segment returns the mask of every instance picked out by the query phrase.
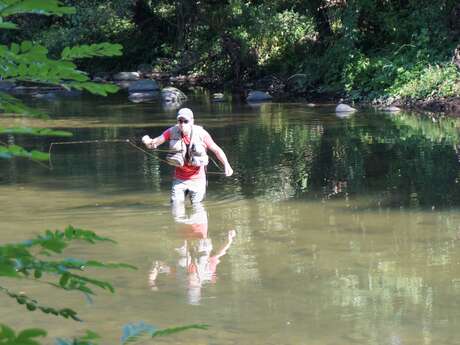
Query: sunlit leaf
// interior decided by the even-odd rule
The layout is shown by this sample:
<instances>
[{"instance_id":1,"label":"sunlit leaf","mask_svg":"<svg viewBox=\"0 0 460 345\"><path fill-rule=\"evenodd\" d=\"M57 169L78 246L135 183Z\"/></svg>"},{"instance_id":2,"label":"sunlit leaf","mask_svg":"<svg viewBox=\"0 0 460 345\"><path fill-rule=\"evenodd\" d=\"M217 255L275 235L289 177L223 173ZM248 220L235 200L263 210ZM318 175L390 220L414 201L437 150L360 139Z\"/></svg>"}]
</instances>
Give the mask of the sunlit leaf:
<instances>
[{"instance_id":1,"label":"sunlit leaf","mask_svg":"<svg viewBox=\"0 0 460 345\"><path fill-rule=\"evenodd\" d=\"M85 58L99 56L118 56L122 55L122 47L120 44L102 43L98 43L100 44L84 45L64 48L61 54L61 58L65 60L69 60Z\"/></svg>"},{"instance_id":2,"label":"sunlit leaf","mask_svg":"<svg viewBox=\"0 0 460 345\"><path fill-rule=\"evenodd\" d=\"M0 110L6 113L17 114L42 118L47 118L47 115L41 112L26 106L21 101L14 97L3 92L0 92Z\"/></svg>"},{"instance_id":3,"label":"sunlit leaf","mask_svg":"<svg viewBox=\"0 0 460 345\"><path fill-rule=\"evenodd\" d=\"M47 332L42 329L27 329L25 330L20 332L17 337L18 341L20 339L24 339L38 337L43 337L47 335Z\"/></svg>"},{"instance_id":4,"label":"sunlit leaf","mask_svg":"<svg viewBox=\"0 0 460 345\"><path fill-rule=\"evenodd\" d=\"M17 25L15 23L11 22L0 22L0 29L17 29Z\"/></svg>"},{"instance_id":5,"label":"sunlit leaf","mask_svg":"<svg viewBox=\"0 0 460 345\"><path fill-rule=\"evenodd\" d=\"M103 84L91 82L71 82L73 83L69 83L69 86L76 89L81 90L86 90L94 94L105 96L106 96L110 93L114 93L118 91L119 87L113 84Z\"/></svg>"},{"instance_id":6,"label":"sunlit leaf","mask_svg":"<svg viewBox=\"0 0 460 345\"><path fill-rule=\"evenodd\" d=\"M100 339L101 337L97 333L90 330L87 330L85 335L80 338L82 340L91 340Z\"/></svg>"},{"instance_id":7,"label":"sunlit leaf","mask_svg":"<svg viewBox=\"0 0 460 345\"><path fill-rule=\"evenodd\" d=\"M91 260L85 262L84 265L90 267L112 268L127 268L136 270L137 268L135 266L123 263L103 263L96 261Z\"/></svg>"},{"instance_id":8,"label":"sunlit leaf","mask_svg":"<svg viewBox=\"0 0 460 345\"><path fill-rule=\"evenodd\" d=\"M192 324L190 325L182 326L163 329L157 331L151 336L154 337L165 336L181 332L186 330L193 329L207 330L210 326L206 324Z\"/></svg>"},{"instance_id":9,"label":"sunlit leaf","mask_svg":"<svg viewBox=\"0 0 460 345\"><path fill-rule=\"evenodd\" d=\"M17 277L18 275L17 271L12 266L2 262L0 262L0 276L13 277Z\"/></svg>"},{"instance_id":10,"label":"sunlit leaf","mask_svg":"<svg viewBox=\"0 0 460 345\"><path fill-rule=\"evenodd\" d=\"M0 158L10 158L15 157L26 158L38 161L47 161L49 158L49 154L47 153L42 152L33 150L34 151L28 151L21 147L17 145L10 145L8 146L0 146Z\"/></svg>"},{"instance_id":11,"label":"sunlit leaf","mask_svg":"<svg viewBox=\"0 0 460 345\"><path fill-rule=\"evenodd\" d=\"M66 137L70 137L74 135L71 132L59 130L55 130L44 128L31 128L25 127L5 128L1 128L0 126L0 134L17 134L26 135L41 136Z\"/></svg>"},{"instance_id":12,"label":"sunlit leaf","mask_svg":"<svg viewBox=\"0 0 460 345\"><path fill-rule=\"evenodd\" d=\"M0 16L8 16L23 13L32 13L44 15L52 15L75 14L75 8L63 6L60 0L25 0L17 1L5 0L1 2L5 5L0 11Z\"/></svg>"},{"instance_id":13,"label":"sunlit leaf","mask_svg":"<svg viewBox=\"0 0 460 345\"><path fill-rule=\"evenodd\" d=\"M13 339L17 336L15 336L15 332L11 328L6 325L2 324L0 324L0 337L6 338L9 339Z\"/></svg>"}]
</instances>

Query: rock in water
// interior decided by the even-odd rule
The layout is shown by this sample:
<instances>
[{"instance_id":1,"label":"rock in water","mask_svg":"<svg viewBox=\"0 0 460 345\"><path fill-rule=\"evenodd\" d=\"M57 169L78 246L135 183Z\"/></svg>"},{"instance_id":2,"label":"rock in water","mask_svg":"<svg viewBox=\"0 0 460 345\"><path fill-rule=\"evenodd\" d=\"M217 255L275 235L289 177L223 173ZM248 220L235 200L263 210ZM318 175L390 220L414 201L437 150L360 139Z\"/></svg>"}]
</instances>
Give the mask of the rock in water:
<instances>
[{"instance_id":1,"label":"rock in water","mask_svg":"<svg viewBox=\"0 0 460 345\"><path fill-rule=\"evenodd\" d=\"M158 100L161 94L157 91L143 91L141 92L133 92L129 94L128 98L131 102L136 103L147 102L151 101Z\"/></svg>"},{"instance_id":2,"label":"rock in water","mask_svg":"<svg viewBox=\"0 0 460 345\"><path fill-rule=\"evenodd\" d=\"M338 104L335 110L338 113L346 113L355 112L356 110L356 109L346 104L341 103L339 104Z\"/></svg>"},{"instance_id":3,"label":"rock in water","mask_svg":"<svg viewBox=\"0 0 460 345\"><path fill-rule=\"evenodd\" d=\"M180 90L178 88L172 87L166 87L161 90L161 98L163 102L183 102L187 100L187 96Z\"/></svg>"},{"instance_id":4,"label":"rock in water","mask_svg":"<svg viewBox=\"0 0 460 345\"><path fill-rule=\"evenodd\" d=\"M261 91L250 91L246 99L249 102L257 102L271 100L272 98L273 97L269 94L265 92Z\"/></svg>"},{"instance_id":5,"label":"rock in water","mask_svg":"<svg viewBox=\"0 0 460 345\"><path fill-rule=\"evenodd\" d=\"M386 112L397 113L395 112L399 112L402 110L398 107L394 106L390 106L390 107L383 108L382 110Z\"/></svg>"}]
</instances>

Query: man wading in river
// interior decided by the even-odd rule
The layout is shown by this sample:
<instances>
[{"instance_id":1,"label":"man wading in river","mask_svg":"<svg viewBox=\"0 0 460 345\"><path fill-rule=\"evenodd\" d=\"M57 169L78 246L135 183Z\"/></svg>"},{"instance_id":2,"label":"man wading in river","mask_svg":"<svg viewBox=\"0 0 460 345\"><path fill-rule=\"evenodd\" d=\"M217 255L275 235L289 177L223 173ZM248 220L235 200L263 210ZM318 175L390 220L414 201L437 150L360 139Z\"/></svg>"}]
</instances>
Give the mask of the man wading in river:
<instances>
[{"instance_id":1,"label":"man wading in river","mask_svg":"<svg viewBox=\"0 0 460 345\"><path fill-rule=\"evenodd\" d=\"M203 200L206 190L206 174L205 169L209 159L206 152L207 148L212 151L224 166L224 171L226 176L231 176L233 171L224 152L213 140L209 133L201 127L194 124L194 119L193 112L187 108L181 108L177 114L177 124L167 129L159 136L153 139L146 135L141 139L148 149L154 149L168 140L170 149L176 153L168 154L167 160L170 165L175 166L175 171L171 194L171 200L173 203L180 202L184 202L186 193L190 194L192 203L197 203Z\"/></svg>"}]
</instances>

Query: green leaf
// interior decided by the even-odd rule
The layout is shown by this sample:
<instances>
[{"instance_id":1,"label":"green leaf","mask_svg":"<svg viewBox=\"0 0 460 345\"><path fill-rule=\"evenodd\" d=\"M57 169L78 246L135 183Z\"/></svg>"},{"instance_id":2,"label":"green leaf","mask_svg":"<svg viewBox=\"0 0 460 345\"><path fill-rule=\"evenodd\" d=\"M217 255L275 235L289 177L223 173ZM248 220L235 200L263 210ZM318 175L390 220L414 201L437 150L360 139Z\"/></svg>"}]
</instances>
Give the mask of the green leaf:
<instances>
[{"instance_id":1,"label":"green leaf","mask_svg":"<svg viewBox=\"0 0 460 345\"><path fill-rule=\"evenodd\" d=\"M36 161L48 161L49 159L49 154L47 153L42 152L34 150L30 152L30 156L29 158Z\"/></svg>"},{"instance_id":2,"label":"green leaf","mask_svg":"<svg viewBox=\"0 0 460 345\"><path fill-rule=\"evenodd\" d=\"M9 327L3 324L0 324L0 338L14 339L16 336L15 337L15 332Z\"/></svg>"},{"instance_id":3,"label":"green leaf","mask_svg":"<svg viewBox=\"0 0 460 345\"><path fill-rule=\"evenodd\" d=\"M22 52L26 52L32 50L34 46L33 45L31 41L24 41L22 42L21 43L21 50Z\"/></svg>"},{"instance_id":4,"label":"green leaf","mask_svg":"<svg viewBox=\"0 0 460 345\"><path fill-rule=\"evenodd\" d=\"M0 261L0 276L13 277L18 277L18 273L11 264L9 264ZM0 156L1 158L1 153Z\"/></svg>"},{"instance_id":5,"label":"green leaf","mask_svg":"<svg viewBox=\"0 0 460 345\"><path fill-rule=\"evenodd\" d=\"M187 330L192 329L196 329L207 330L209 326L210 325L204 324L192 324L190 325L168 328L156 331L152 336L153 337L165 336L173 334Z\"/></svg>"},{"instance_id":6,"label":"green leaf","mask_svg":"<svg viewBox=\"0 0 460 345\"><path fill-rule=\"evenodd\" d=\"M2 1L8 5L4 7L0 11L0 16L4 17L7 16L23 13L32 13L44 15L55 15L72 14L76 13L75 8L63 6L59 0L22 0L20 1Z\"/></svg>"},{"instance_id":7,"label":"green leaf","mask_svg":"<svg viewBox=\"0 0 460 345\"><path fill-rule=\"evenodd\" d=\"M24 105L21 101L14 97L3 92L0 92L0 110L6 113L18 114L28 116L43 118L47 118L47 116L43 113L34 109L28 107Z\"/></svg>"},{"instance_id":8,"label":"green leaf","mask_svg":"<svg viewBox=\"0 0 460 345\"><path fill-rule=\"evenodd\" d=\"M137 270L137 267L129 264L123 263L102 263L97 261L91 260L90 261L86 261L84 264L84 266L92 267L109 268L125 268L130 269Z\"/></svg>"},{"instance_id":9,"label":"green leaf","mask_svg":"<svg viewBox=\"0 0 460 345\"><path fill-rule=\"evenodd\" d=\"M109 93L114 93L118 91L119 87L113 84L103 84L91 82L72 82L68 84L71 87L80 90L86 90L90 92L91 93L100 95L105 96Z\"/></svg>"},{"instance_id":10,"label":"green leaf","mask_svg":"<svg viewBox=\"0 0 460 345\"><path fill-rule=\"evenodd\" d=\"M90 330L87 330L85 335L79 339L84 340L91 340L100 339L100 337L97 333Z\"/></svg>"},{"instance_id":11,"label":"green leaf","mask_svg":"<svg viewBox=\"0 0 460 345\"><path fill-rule=\"evenodd\" d=\"M38 161L48 161L49 159L49 154L47 153L36 151L35 150L31 151L30 152L19 146L15 145L11 145L9 146L0 146L0 158L7 158L17 157L26 158Z\"/></svg>"},{"instance_id":12,"label":"green leaf","mask_svg":"<svg viewBox=\"0 0 460 345\"><path fill-rule=\"evenodd\" d=\"M40 279L42 276L42 271L37 269L34 271L34 276L36 279Z\"/></svg>"},{"instance_id":13,"label":"green leaf","mask_svg":"<svg viewBox=\"0 0 460 345\"><path fill-rule=\"evenodd\" d=\"M13 134L30 135L37 136L70 137L74 135L71 132L59 130L55 130L44 128L30 128L26 127L4 128L0 128L0 134Z\"/></svg>"},{"instance_id":14,"label":"green leaf","mask_svg":"<svg viewBox=\"0 0 460 345\"><path fill-rule=\"evenodd\" d=\"M69 282L70 278L71 277L69 273L65 272L66 273L63 273L60 279L59 284L62 287L66 287L67 283Z\"/></svg>"},{"instance_id":15,"label":"green leaf","mask_svg":"<svg viewBox=\"0 0 460 345\"><path fill-rule=\"evenodd\" d=\"M122 45L118 44L105 43L96 44L76 46L71 48L67 47L63 50L61 54L61 58L65 60L70 60L100 56L118 56L122 55Z\"/></svg>"},{"instance_id":16,"label":"green leaf","mask_svg":"<svg viewBox=\"0 0 460 345\"><path fill-rule=\"evenodd\" d=\"M11 22L2 22L4 21L0 22L0 29L17 29L17 25L15 23Z\"/></svg>"},{"instance_id":17,"label":"green leaf","mask_svg":"<svg viewBox=\"0 0 460 345\"><path fill-rule=\"evenodd\" d=\"M17 340L24 340L30 338L40 337L44 337L48 334L47 333L45 330L41 329L27 329L25 330L20 332L17 337Z\"/></svg>"}]
</instances>

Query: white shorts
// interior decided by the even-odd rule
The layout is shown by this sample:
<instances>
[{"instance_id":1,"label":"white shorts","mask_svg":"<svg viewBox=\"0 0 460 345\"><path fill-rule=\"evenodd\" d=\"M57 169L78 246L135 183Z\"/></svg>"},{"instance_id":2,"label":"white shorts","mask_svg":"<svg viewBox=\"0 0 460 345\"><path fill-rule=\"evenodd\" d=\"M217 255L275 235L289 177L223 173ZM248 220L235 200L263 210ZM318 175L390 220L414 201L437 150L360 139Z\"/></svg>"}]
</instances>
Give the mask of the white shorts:
<instances>
[{"instance_id":1,"label":"white shorts","mask_svg":"<svg viewBox=\"0 0 460 345\"><path fill-rule=\"evenodd\" d=\"M201 202L204 198L206 192L206 188L207 182L206 178L202 178L198 179L194 179L186 180L174 179L172 184L171 197L171 203L181 202L185 202L186 193L188 193L193 204Z\"/></svg>"}]
</instances>

